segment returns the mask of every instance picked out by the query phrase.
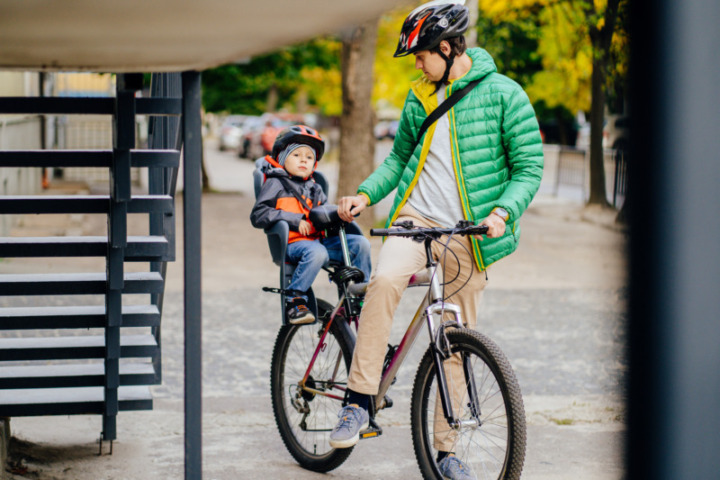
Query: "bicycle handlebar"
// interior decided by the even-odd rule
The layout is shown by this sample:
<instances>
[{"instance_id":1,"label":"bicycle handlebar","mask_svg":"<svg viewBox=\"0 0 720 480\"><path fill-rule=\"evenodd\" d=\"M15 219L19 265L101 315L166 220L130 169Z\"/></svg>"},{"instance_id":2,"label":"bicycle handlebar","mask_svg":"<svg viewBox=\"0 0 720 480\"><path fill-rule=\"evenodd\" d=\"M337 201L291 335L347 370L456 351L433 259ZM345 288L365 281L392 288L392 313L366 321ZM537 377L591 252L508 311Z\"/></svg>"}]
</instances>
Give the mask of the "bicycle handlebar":
<instances>
[{"instance_id":1,"label":"bicycle handlebar","mask_svg":"<svg viewBox=\"0 0 720 480\"><path fill-rule=\"evenodd\" d=\"M370 229L370 236L396 236L413 238L438 237L442 235L482 235L486 234L488 230L488 226L484 225L475 225L467 221L461 221L454 227L416 227L410 222L401 222L398 224L394 224L394 228Z\"/></svg>"}]
</instances>

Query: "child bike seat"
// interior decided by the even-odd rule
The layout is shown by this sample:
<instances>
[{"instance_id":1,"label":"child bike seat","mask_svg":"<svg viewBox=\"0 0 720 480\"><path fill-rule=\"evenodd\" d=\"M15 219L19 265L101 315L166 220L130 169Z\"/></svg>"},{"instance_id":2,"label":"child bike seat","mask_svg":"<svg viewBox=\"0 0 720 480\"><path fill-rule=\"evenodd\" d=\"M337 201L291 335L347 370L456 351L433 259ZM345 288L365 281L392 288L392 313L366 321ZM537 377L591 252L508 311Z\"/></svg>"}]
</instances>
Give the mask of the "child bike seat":
<instances>
[{"instance_id":1,"label":"child bike seat","mask_svg":"<svg viewBox=\"0 0 720 480\"><path fill-rule=\"evenodd\" d=\"M280 267L280 289L286 288L290 282L296 266L286 260L289 231L289 225L284 221L278 221L270 227L264 230L266 235L273 263ZM256 200L266 178L262 168L266 158L262 157L255 161L255 168L253 172L254 190ZM321 172L315 171L312 176L316 183L320 185L327 196L328 190L327 178ZM308 307L317 318L317 300L311 288L308 292ZM346 225L346 233L362 235L362 230L355 222ZM281 305L283 324L286 320L285 309L285 294L281 292ZM330 268L341 266L331 262Z\"/></svg>"}]
</instances>

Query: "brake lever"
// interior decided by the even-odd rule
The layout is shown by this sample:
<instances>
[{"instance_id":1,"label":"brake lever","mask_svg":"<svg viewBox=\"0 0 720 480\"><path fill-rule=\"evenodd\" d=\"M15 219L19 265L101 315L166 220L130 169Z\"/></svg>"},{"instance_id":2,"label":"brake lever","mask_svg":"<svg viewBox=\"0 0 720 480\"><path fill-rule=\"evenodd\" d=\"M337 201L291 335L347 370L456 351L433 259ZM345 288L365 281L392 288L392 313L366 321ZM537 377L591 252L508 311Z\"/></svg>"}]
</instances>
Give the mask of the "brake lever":
<instances>
[{"instance_id":1,"label":"brake lever","mask_svg":"<svg viewBox=\"0 0 720 480\"><path fill-rule=\"evenodd\" d=\"M406 229L410 229L414 228L414 224L412 220L405 220L407 221L395 222L391 226L404 228Z\"/></svg>"}]
</instances>

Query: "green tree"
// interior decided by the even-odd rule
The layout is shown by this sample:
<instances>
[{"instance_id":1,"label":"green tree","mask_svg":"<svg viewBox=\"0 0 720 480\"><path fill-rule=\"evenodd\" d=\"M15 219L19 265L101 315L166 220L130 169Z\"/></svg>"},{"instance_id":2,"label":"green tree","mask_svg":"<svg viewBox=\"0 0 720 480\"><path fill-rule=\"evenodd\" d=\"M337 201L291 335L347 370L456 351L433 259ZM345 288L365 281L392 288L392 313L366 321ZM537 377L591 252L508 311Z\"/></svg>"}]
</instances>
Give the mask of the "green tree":
<instances>
[{"instance_id":1,"label":"green tree","mask_svg":"<svg viewBox=\"0 0 720 480\"><path fill-rule=\"evenodd\" d=\"M618 12L624 10L627 0L480 0L480 36L482 44L484 22L492 26L487 49L497 55L501 70L524 85L533 104L557 113L564 109L573 115L581 110L591 112L590 194L589 203L606 205L602 144L602 130L608 89L613 92L613 98L620 98L627 69L627 23L620 21L621 29L616 29ZM515 51L506 55L492 50L512 49L520 36L525 41L537 41L537 47L530 59L540 59L542 69L532 72L535 65L523 60L523 53L519 52L519 62L514 61ZM522 82L529 77L530 82Z\"/></svg>"},{"instance_id":2,"label":"green tree","mask_svg":"<svg viewBox=\"0 0 720 480\"><path fill-rule=\"evenodd\" d=\"M254 57L247 63L226 65L205 71L203 75L203 105L207 111L236 113L257 114L279 108L294 110L295 103L299 97L306 98L308 103L315 106L321 111L327 108L322 89L317 88L312 80L323 80L324 72L340 71L340 44L337 40L325 37L312 40L308 42L284 48L262 55Z\"/></svg>"},{"instance_id":3,"label":"green tree","mask_svg":"<svg viewBox=\"0 0 720 480\"><path fill-rule=\"evenodd\" d=\"M386 13L379 19L375 60L375 83L373 91L373 101L376 106L380 104L392 106L398 109L402 107L407 96L411 81L417 79L420 75L414 67L414 56L399 58L392 57L397 46L402 25L408 13L413 9L416 5L408 5ZM418 5L425 2L417 2Z\"/></svg>"}]
</instances>

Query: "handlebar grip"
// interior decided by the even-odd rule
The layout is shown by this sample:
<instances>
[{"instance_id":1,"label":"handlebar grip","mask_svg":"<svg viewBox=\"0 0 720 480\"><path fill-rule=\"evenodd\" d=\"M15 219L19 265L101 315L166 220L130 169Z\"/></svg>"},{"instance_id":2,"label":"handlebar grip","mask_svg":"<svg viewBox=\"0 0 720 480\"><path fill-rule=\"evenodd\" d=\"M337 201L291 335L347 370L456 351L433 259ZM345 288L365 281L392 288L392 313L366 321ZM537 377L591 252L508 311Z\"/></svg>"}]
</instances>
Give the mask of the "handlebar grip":
<instances>
[{"instance_id":1,"label":"handlebar grip","mask_svg":"<svg viewBox=\"0 0 720 480\"><path fill-rule=\"evenodd\" d=\"M370 235L373 236L387 236L390 231L390 229L382 228L378 229L371 229L370 231Z\"/></svg>"}]
</instances>

